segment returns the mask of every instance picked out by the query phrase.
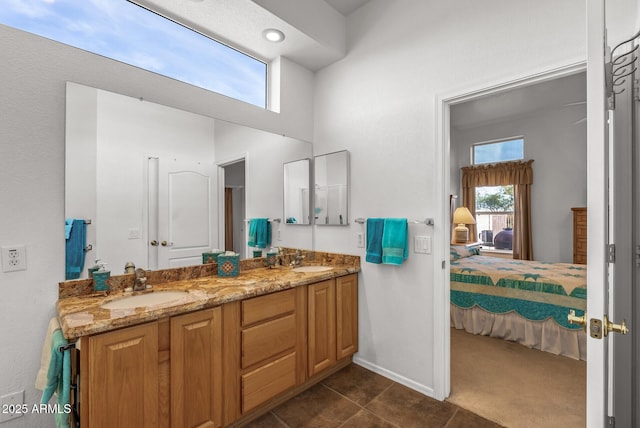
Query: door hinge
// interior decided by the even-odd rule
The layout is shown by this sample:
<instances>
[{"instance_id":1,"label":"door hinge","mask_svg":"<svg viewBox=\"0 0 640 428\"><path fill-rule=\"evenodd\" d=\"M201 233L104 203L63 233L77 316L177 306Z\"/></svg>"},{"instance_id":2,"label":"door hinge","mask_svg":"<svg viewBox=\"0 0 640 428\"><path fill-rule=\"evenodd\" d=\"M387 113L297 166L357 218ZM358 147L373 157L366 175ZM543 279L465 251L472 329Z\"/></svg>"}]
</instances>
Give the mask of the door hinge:
<instances>
[{"instance_id":1,"label":"door hinge","mask_svg":"<svg viewBox=\"0 0 640 428\"><path fill-rule=\"evenodd\" d=\"M446 261L444 260L442 260L442 269L445 269L446 265Z\"/></svg>"},{"instance_id":2,"label":"door hinge","mask_svg":"<svg viewBox=\"0 0 640 428\"><path fill-rule=\"evenodd\" d=\"M611 416L608 416L607 419L607 428L615 428L615 417Z\"/></svg>"},{"instance_id":3,"label":"door hinge","mask_svg":"<svg viewBox=\"0 0 640 428\"><path fill-rule=\"evenodd\" d=\"M615 263L615 244L609 244L607 250L607 261L610 263Z\"/></svg>"}]
</instances>

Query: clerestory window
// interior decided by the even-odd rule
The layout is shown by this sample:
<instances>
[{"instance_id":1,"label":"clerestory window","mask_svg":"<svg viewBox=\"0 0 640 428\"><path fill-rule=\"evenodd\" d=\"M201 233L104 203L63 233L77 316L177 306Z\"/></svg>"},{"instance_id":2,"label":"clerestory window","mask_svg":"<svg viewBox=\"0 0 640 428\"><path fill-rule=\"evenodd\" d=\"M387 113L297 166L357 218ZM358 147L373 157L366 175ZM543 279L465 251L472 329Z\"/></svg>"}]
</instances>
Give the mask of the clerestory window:
<instances>
[{"instance_id":1,"label":"clerestory window","mask_svg":"<svg viewBox=\"0 0 640 428\"><path fill-rule=\"evenodd\" d=\"M263 62L215 40L186 26L127 0L91 1L67 0L5 0L0 8L0 23L119 61L264 108L267 104L267 65Z\"/></svg>"}]
</instances>

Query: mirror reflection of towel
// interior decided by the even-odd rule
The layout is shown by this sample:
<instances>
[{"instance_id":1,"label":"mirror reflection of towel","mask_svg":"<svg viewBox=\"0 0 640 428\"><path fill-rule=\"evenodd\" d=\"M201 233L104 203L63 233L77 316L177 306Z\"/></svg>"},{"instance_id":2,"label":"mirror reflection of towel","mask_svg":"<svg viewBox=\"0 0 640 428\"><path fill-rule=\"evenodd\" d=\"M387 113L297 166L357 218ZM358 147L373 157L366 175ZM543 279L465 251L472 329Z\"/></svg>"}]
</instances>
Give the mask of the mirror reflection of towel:
<instances>
[{"instance_id":1,"label":"mirror reflection of towel","mask_svg":"<svg viewBox=\"0 0 640 428\"><path fill-rule=\"evenodd\" d=\"M408 256L408 224L406 218L388 218L384 220L384 227L382 239L382 263L384 264L401 265Z\"/></svg>"},{"instance_id":2,"label":"mirror reflection of towel","mask_svg":"<svg viewBox=\"0 0 640 428\"><path fill-rule=\"evenodd\" d=\"M265 248L271 244L271 226L267 218L255 218L249 220L249 227L248 246L253 247L261 248Z\"/></svg>"},{"instance_id":3,"label":"mirror reflection of towel","mask_svg":"<svg viewBox=\"0 0 640 428\"><path fill-rule=\"evenodd\" d=\"M71 228L68 239L66 239L66 256L65 277L67 280L72 279L78 279L84 267L85 253L84 249L86 245L86 226L83 219L73 219Z\"/></svg>"}]
</instances>

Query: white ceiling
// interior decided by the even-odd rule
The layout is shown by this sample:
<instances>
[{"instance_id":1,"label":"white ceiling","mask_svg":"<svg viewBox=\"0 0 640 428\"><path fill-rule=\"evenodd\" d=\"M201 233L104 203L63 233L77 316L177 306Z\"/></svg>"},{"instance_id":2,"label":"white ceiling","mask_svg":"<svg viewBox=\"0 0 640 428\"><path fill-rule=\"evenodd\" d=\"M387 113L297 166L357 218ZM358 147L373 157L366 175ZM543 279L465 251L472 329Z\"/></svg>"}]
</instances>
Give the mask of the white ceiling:
<instances>
[{"instance_id":1,"label":"white ceiling","mask_svg":"<svg viewBox=\"0 0 640 428\"><path fill-rule=\"evenodd\" d=\"M346 16L366 3L371 0L324 0L329 4L335 9L343 15Z\"/></svg>"},{"instance_id":2,"label":"white ceiling","mask_svg":"<svg viewBox=\"0 0 640 428\"><path fill-rule=\"evenodd\" d=\"M202 33L265 61L269 62L281 56L285 57L313 71L320 69L342 58L346 53L346 15L365 4L367 0L134 0L141 5L177 21ZM265 40L262 36L262 31L268 28L280 29L285 35L285 40L280 43L273 43Z\"/></svg>"},{"instance_id":3,"label":"white ceiling","mask_svg":"<svg viewBox=\"0 0 640 428\"><path fill-rule=\"evenodd\" d=\"M526 116L542 110L565 108L582 109L586 115L586 104L581 103L586 100L586 73L580 73L536 84L510 90L451 106L450 115L451 126L461 129L465 129L498 122L512 118Z\"/></svg>"}]
</instances>

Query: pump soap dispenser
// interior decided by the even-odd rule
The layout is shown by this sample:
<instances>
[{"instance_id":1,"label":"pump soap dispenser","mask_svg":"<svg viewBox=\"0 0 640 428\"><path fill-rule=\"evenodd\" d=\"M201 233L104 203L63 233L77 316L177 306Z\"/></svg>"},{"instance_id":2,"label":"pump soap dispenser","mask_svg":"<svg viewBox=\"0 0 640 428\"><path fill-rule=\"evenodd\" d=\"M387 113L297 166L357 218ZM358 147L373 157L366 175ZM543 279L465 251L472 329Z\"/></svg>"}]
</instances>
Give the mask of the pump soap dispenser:
<instances>
[{"instance_id":1,"label":"pump soap dispenser","mask_svg":"<svg viewBox=\"0 0 640 428\"><path fill-rule=\"evenodd\" d=\"M109 287L106 282L110 275L110 271L106 270L106 263L103 262L99 263L100 268L93 273L94 287L94 291L99 292L109 291Z\"/></svg>"}]
</instances>

